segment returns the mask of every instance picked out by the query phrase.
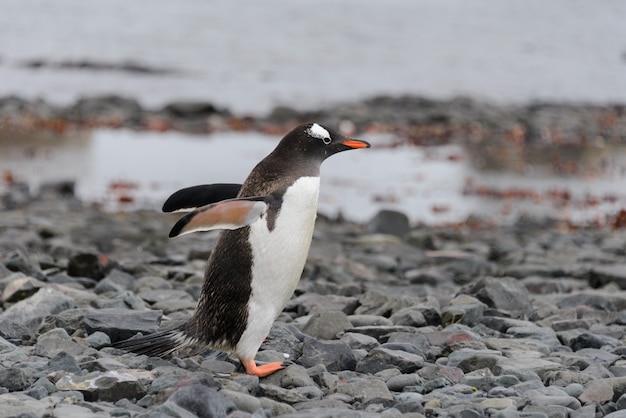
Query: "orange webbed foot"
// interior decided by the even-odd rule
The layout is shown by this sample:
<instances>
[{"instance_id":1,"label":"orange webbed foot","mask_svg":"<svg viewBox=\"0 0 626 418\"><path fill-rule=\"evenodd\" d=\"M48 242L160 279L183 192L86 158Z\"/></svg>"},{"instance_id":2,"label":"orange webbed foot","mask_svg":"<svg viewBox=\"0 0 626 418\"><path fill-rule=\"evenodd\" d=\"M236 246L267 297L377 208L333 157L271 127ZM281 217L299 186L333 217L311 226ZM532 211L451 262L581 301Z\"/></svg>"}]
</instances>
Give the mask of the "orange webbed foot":
<instances>
[{"instance_id":1,"label":"orange webbed foot","mask_svg":"<svg viewBox=\"0 0 626 418\"><path fill-rule=\"evenodd\" d=\"M279 361L275 362L268 363L263 365L257 366L254 359L241 360L247 374L254 375L260 377L264 377L284 368L285 364Z\"/></svg>"}]
</instances>

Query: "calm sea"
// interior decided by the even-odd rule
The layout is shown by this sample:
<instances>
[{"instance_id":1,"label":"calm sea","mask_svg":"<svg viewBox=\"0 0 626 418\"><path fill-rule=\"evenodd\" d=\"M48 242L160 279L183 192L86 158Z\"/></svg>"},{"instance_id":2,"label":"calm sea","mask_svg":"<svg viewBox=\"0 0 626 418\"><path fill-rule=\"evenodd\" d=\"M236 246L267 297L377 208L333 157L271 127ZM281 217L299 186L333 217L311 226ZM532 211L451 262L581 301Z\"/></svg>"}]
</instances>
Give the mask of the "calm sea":
<instances>
[{"instance_id":1,"label":"calm sea","mask_svg":"<svg viewBox=\"0 0 626 418\"><path fill-rule=\"evenodd\" d=\"M118 0L96 1L74 0L3 0L0 9L0 96L11 94L68 103L81 95L118 93L140 99L146 106L157 106L172 100L190 99L211 101L238 112L265 113L278 104L307 108L382 94L416 94L439 98L465 95L498 102L525 102L535 99L626 103L626 2L622 0L472 0L266 0L261 2L222 0ZM165 75L141 75L118 71L91 71L52 68L24 68L23 63L35 60L51 62L88 60L112 65L130 61L175 72Z\"/></svg>"}]
</instances>

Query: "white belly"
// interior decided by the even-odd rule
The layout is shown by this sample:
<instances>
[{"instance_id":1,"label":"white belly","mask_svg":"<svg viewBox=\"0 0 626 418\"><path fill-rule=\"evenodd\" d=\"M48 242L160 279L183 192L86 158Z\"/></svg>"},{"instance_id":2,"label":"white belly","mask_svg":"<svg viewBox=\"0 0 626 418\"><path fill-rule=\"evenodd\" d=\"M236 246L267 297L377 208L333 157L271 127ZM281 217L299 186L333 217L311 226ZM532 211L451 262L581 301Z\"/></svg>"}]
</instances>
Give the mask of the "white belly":
<instances>
[{"instance_id":1,"label":"white belly","mask_svg":"<svg viewBox=\"0 0 626 418\"><path fill-rule=\"evenodd\" d=\"M250 240L252 247L253 264L252 269L252 294L249 302L248 325L237 345L236 352L241 359L253 358L270 329L273 322L291 297L299 281L309 252L317 211L317 204L319 192L319 177L301 177L286 192L273 230L269 231L265 217L250 225Z\"/></svg>"}]
</instances>

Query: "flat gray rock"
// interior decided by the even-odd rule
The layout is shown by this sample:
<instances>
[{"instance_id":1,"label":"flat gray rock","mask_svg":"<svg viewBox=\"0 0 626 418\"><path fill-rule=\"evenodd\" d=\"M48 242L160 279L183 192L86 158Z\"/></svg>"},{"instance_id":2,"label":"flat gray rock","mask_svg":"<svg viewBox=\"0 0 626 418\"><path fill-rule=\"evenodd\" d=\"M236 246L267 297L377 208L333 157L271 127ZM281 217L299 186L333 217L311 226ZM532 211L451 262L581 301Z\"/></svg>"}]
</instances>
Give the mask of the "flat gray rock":
<instances>
[{"instance_id":1,"label":"flat gray rock","mask_svg":"<svg viewBox=\"0 0 626 418\"><path fill-rule=\"evenodd\" d=\"M19 391L24 389L28 387L29 383L26 375L22 369L16 368L0 368L0 387L5 388L10 391Z\"/></svg>"},{"instance_id":2,"label":"flat gray rock","mask_svg":"<svg viewBox=\"0 0 626 418\"><path fill-rule=\"evenodd\" d=\"M320 341L312 339L308 339L304 342L302 355L297 362L306 368L321 364L325 366L328 371L353 370L356 366L356 360L351 349L345 342L339 341Z\"/></svg>"},{"instance_id":3,"label":"flat gray rock","mask_svg":"<svg viewBox=\"0 0 626 418\"><path fill-rule=\"evenodd\" d=\"M473 286L470 294L475 297L488 306L509 313L513 317L520 317L529 313L532 309L532 305L528 291L518 280L510 277L486 277L481 279Z\"/></svg>"},{"instance_id":4,"label":"flat gray rock","mask_svg":"<svg viewBox=\"0 0 626 418\"><path fill-rule=\"evenodd\" d=\"M61 378L56 384L57 389L62 391L76 390L82 392L86 401L104 401L115 402L123 398L132 399L138 399L144 396L147 392L144 382L148 382L152 380L153 376L151 372L140 370L121 369L103 373L95 372L81 376L71 375L67 375Z\"/></svg>"},{"instance_id":5,"label":"flat gray rock","mask_svg":"<svg viewBox=\"0 0 626 418\"><path fill-rule=\"evenodd\" d=\"M599 287L609 283L614 283L621 289L626 289L626 264L617 264L613 265L606 265L593 267L590 272L590 284L594 287Z\"/></svg>"},{"instance_id":6,"label":"flat gray rock","mask_svg":"<svg viewBox=\"0 0 626 418\"><path fill-rule=\"evenodd\" d=\"M235 404L229 399L215 390L200 384L193 384L179 389L169 398L169 401L174 403L201 418L218 417L225 417L230 413L237 410Z\"/></svg>"},{"instance_id":7,"label":"flat gray rock","mask_svg":"<svg viewBox=\"0 0 626 418\"><path fill-rule=\"evenodd\" d=\"M336 392L348 395L362 403L377 401L388 404L393 401L393 397L385 384L382 380L357 378L336 387Z\"/></svg>"},{"instance_id":8,"label":"flat gray rock","mask_svg":"<svg viewBox=\"0 0 626 418\"><path fill-rule=\"evenodd\" d=\"M127 309L118 309L113 308L107 309L94 310L85 314L83 322L87 332L92 333L97 331L101 331L109 336L113 342L123 340L131 337L139 332L146 334L156 332L159 328L162 316L162 311L148 310L138 311Z\"/></svg>"},{"instance_id":9,"label":"flat gray rock","mask_svg":"<svg viewBox=\"0 0 626 418\"><path fill-rule=\"evenodd\" d=\"M0 314L0 322L14 322L34 330L38 327L42 319L49 315L53 315L61 312L65 310L74 308L75 304L73 298L51 288L46 287L40 289L33 295L13 305Z\"/></svg>"},{"instance_id":10,"label":"flat gray rock","mask_svg":"<svg viewBox=\"0 0 626 418\"><path fill-rule=\"evenodd\" d=\"M327 340L336 339L340 333L342 333L353 326L348 317L345 313L338 311L327 311L313 314L302 328L302 332L318 339Z\"/></svg>"},{"instance_id":11,"label":"flat gray rock","mask_svg":"<svg viewBox=\"0 0 626 418\"><path fill-rule=\"evenodd\" d=\"M374 374L380 371L391 368L397 368L403 373L412 373L424 366L424 358L420 355L398 350L394 350L382 347L378 347L370 351L365 358L359 361L356 367L356 371L363 373Z\"/></svg>"}]
</instances>

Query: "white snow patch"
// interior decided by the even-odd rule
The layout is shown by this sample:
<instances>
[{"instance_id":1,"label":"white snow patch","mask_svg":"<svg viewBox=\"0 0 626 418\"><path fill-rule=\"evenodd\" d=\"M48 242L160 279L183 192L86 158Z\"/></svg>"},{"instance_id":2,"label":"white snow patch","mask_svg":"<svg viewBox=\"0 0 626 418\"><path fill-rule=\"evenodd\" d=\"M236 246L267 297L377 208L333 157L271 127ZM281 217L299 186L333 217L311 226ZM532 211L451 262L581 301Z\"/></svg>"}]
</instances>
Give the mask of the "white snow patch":
<instances>
[{"instance_id":1,"label":"white snow patch","mask_svg":"<svg viewBox=\"0 0 626 418\"><path fill-rule=\"evenodd\" d=\"M330 133L324 128L318 124L317 123L313 123L313 124L307 131L310 136L323 140L327 140L330 139Z\"/></svg>"}]
</instances>

